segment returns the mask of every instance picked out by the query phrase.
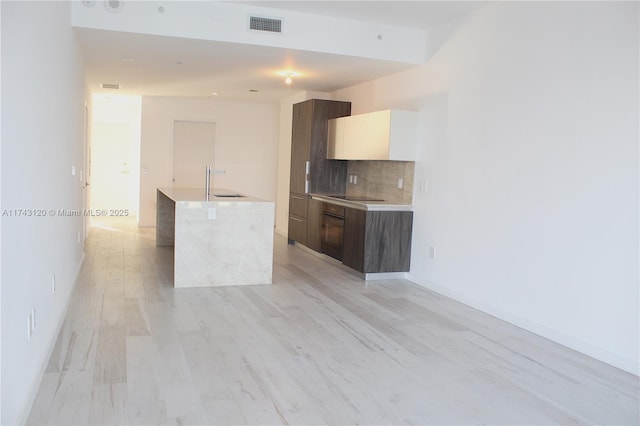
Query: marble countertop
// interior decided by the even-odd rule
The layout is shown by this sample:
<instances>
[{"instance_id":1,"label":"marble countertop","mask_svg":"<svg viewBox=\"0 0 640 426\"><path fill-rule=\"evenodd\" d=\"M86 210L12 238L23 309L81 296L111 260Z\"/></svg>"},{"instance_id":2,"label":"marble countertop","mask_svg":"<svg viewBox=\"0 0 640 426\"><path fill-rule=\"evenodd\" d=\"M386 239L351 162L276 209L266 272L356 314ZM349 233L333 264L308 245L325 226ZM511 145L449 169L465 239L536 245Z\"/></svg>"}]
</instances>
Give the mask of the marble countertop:
<instances>
[{"instance_id":1,"label":"marble countertop","mask_svg":"<svg viewBox=\"0 0 640 426\"><path fill-rule=\"evenodd\" d=\"M174 202L220 202L224 201L229 202L269 202L269 201L244 194L225 188L215 188L211 189L209 199L207 200L205 192L205 188L176 188L166 187L157 189ZM240 197L234 197L229 195L240 195Z\"/></svg>"},{"instance_id":2,"label":"marble countertop","mask_svg":"<svg viewBox=\"0 0 640 426\"><path fill-rule=\"evenodd\" d=\"M373 211L413 211L413 205L396 203L383 201L372 201L348 200L327 195L313 193L310 194L313 199L338 205L345 207L355 208L360 210Z\"/></svg>"}]
</instances>

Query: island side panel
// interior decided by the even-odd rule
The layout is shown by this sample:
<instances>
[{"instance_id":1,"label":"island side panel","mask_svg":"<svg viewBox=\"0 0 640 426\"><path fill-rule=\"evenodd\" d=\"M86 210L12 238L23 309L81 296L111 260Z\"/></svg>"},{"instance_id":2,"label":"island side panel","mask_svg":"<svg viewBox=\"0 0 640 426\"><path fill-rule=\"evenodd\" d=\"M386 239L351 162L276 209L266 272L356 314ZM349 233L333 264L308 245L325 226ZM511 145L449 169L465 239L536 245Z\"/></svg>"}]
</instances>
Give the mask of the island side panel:
<instances>
[{"instance_id":1,"label":"island side panel","mask_svg":"<svg viewBox=\"0 0 640 426\"><path fill-rule=\"evenodd\" d=\"M159 190L157 190L156 215L156 246L174 246L175 238L175 202L172 200Z\"/></svg>"},{"instance_id":2,"label":"island side panel","mask_svg":"<svg viewBox=\"0 0 640 426\"><path fill-rule=\"evenodd\" d=\"M175 288L266 284L272 284L274 216L274 202L220 201L222 202L178 202L176 206L174 284Z\"/></svg>"}]
</instances>

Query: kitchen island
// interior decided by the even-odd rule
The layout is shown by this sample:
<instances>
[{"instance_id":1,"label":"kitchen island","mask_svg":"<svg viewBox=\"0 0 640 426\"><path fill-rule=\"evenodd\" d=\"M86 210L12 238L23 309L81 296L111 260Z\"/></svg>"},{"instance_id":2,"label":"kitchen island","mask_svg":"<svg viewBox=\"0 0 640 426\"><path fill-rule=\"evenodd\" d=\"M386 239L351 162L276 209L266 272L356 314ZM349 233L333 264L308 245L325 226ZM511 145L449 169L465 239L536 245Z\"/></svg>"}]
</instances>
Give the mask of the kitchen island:
<instances>
[{"instance_id":1,"label":"kitchen island","mask_svg":"<svg viewBox=\"0 0 640 426\"><path fill-rule=\"evenodd\" d=\"M223 189L214 189L208 198L204 188L157 188L156 231L156 246L174 246L174 287L178 288L265 284L272 284L274 217L274 202L264 200Z\"/></svg>"}]
</instances>

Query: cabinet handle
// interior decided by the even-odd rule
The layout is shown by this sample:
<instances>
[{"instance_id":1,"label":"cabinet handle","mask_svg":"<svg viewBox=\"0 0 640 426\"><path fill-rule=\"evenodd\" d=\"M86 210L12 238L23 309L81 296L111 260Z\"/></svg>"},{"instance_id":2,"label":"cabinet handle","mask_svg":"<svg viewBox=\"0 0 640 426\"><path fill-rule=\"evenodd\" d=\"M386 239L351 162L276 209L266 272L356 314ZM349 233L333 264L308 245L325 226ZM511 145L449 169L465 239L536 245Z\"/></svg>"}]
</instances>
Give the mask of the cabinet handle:
<instances>
[{"instance_id":1,"label":"cabinet handle","mask_svg":"<svg viewBox=\"0 0 640 426\"><path fill-rule=\"evenodd\" d=\"M300 219L295 217L291 217L289 218L295 221L302 222L303 222L303 219Z\"/></svg>"},{"instance_id":2,"label":"cabinet handle","mask_svg":"<svg viewBox=\"0 0 640 426\"><path fill-rule=\"evenodd\" d=\"M305 164L305 193L309 193L310 185L310 161L306 161Z\"/></svg>"}]
</instances>

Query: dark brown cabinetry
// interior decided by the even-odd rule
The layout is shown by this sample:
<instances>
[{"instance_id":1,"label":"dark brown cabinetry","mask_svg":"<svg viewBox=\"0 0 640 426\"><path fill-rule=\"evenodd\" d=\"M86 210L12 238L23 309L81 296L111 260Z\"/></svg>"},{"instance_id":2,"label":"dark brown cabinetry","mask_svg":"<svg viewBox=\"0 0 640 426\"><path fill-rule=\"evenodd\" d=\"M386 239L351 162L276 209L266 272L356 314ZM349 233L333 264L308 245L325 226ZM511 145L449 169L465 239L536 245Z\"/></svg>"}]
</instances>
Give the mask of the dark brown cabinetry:
<instances>
[{"instance_id":1,"label":"dark brown cabinetry","mask_svg":"<svg viewBox=\"0 0 640 426\"><path fill-rule=\"evenodd\" d=\"M289 220L289 226L288 237L291 242L296 241L320 252L320 236L321 204L309 199L309 193L344 194L346 185L347 163L343 161L333 161L327 160L327 146L328 120L350 115L351 107L350 102L334 101L313 99L293 105L292 145L291 158Z\"/></svg>"},{"instance_id":2,"label":"dark brown cabinetry","mask_svg":"<svg viewBox=\"0 0 640 426\"><path fill-rule=\"evenodd\" d=\"M298 241L302 243L306 243L307 237L307 220L308 196L305 194L295 194L291 193L289 203L289 215L288 236L289 240Z\"/></svg>"},{"instance_id":3,"label":"dark brown cabinetry","mask_svg":"<svg viewBox=\"0 0 640 426\"><path fill-rule=\"evenodd\" d=\"M410 267L412 225L413 211L365 211L352 208L345 208L343 259L343 264L363 273L408 272Z\"/></svg>"}]
</instances>

